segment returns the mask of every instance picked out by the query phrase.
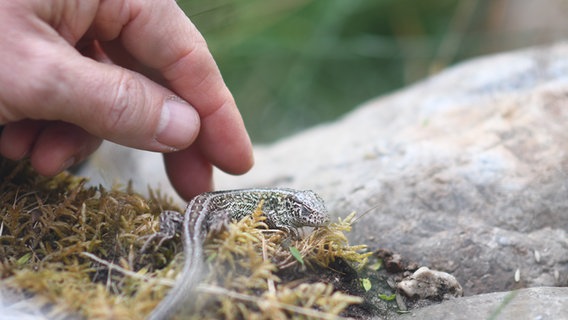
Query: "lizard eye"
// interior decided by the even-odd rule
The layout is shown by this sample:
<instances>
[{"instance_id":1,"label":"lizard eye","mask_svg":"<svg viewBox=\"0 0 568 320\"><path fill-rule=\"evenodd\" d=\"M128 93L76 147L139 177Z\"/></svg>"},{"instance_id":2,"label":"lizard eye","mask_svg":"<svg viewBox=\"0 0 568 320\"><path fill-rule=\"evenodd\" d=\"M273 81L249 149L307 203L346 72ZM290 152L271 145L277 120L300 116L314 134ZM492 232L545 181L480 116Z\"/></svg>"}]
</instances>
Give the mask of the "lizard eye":
<instances>
[{"instance_id":1,"label":"lizard eye","mask_svg":"<svg viewBox=\"0 0 568 320\"><path fill-rule=\"evenodd\" d=\"M296 197L297 202L300 206L300 212L299 221L302 226L311 226L313 227L325 225L329 222L329 218L327 212L327 210L323 201L316 193L310 190L302 191L297 193Z\"/></svg>"}]
</instances>

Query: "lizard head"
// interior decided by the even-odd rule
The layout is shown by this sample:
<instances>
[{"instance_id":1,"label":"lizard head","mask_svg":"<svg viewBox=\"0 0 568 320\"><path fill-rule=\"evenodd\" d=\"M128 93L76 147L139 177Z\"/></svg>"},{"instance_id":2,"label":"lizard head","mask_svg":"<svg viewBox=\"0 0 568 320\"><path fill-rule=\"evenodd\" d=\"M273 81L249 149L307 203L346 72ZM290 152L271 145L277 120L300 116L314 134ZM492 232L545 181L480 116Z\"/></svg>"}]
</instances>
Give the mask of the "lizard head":
<instances>
[{"instance_id":1,"label":"lizard head","mask_svg":"<svg viewBox=\"0 0 568 320\"><path fill-rule=\"evenodd\" d=\"M294 207L294 224L298 227L308 226L313 227L323 226L329 224L329 217L323 199L313 191L309 190L295 192L293 195Z\"/></svg>"}]
</instances>

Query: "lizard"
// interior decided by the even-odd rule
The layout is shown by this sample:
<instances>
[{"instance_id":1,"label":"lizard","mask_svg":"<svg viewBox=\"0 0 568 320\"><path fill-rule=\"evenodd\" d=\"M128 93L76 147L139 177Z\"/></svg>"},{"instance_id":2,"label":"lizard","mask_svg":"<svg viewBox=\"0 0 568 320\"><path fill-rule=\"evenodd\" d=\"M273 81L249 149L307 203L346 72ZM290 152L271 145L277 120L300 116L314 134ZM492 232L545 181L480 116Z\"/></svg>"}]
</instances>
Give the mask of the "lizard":
<instances>
[{"instance_id":1,"label":"lizard","mask_svg":"<svg viewBox=\"0 0 568 320\"><path fill-rule=\"evenodd\" d=\"M311 190L299 190L283 188L253 188L246 189L230 190L207 192L194 197L188 204L183 215L175 211L163 211L160 216L160 231L150 236L142 248L142 252L155 238L160 238L158 247L165 241L171 239L177 234L181 233L185 259L181 273L174 286L166 296L151 313L147 319L152 320L158 320L167 319L177 312L184 302L190 300L193 293L198 283L198 278L204 266L203 243L209 230L215 223L226 222L230 219L239 220L252 213L262 200L262 209L266 219L265 223L271 228L280 229L297 235L297 229L305 226L316 227L327 225L329 221L326 207L321 197Z\"/></svg>"}]
</instances>

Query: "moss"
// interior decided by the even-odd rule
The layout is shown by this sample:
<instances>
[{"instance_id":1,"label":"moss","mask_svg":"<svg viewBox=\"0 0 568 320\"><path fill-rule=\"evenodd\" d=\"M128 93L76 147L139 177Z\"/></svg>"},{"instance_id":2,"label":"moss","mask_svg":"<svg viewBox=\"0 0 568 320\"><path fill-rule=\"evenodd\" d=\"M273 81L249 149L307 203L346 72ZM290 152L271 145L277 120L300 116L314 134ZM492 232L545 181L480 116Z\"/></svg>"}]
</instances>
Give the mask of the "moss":
<instances>
[{"instance_id":1,"label":"moss","mask_svg":"<svg viewBox=\"0 0 568 320\"><path fill-rule=\"evenodd\" d=\"M52 178L40 177L24 162L15 163L0 158L1 231L0 236L0 286L5 290L18 294L56 319L75 314L89 319L108 318L142 318L150 312L169 290L183 262L182 247L178 238L148 254L141 254L142 238L158 229L158 214L164 210L180 210L171 200L151 190L147 199L131 190L130 186L117 186L109 190L101 186L87 187L85 179L64 173ZM345 278L345 270L333 270L341 263L356 271L364 265L370 253L364 253L365 246L349 246L344 233L350 230L351 216L328 227L318 228L301 239L292 239L282 231L266 229L260 203L258 208L252 215L209 236L205 246L209 272L198 290L194 318L235 319L331 318L344 314L349 306L361 303L362 298L338 291L331 278ZM302 259L291 254L291 248L296 248Z\"/></svg>"}]
</instances>

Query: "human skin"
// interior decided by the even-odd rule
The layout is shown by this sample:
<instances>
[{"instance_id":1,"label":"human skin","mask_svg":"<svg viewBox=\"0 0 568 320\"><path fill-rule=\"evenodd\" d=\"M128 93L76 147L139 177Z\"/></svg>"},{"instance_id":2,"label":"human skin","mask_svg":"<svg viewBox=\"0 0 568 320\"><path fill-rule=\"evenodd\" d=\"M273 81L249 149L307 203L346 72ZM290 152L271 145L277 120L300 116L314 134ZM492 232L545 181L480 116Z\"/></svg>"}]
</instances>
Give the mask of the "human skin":
<instances>
[{"instance_id":1,"label":"human skin","mask_svg":"<svg viewBox=\"0 0 568 320\"><path fill-rule=\"evenodd\" d=\"M29 156L32 166L41 174L51 176L84 159L97 149L103 139L130 147L164 153L164 161L171 183L182 197L188 199L199 193L212 189L212 167L216 166L229 173L238 174L246 172L253 164L252 147L241 117L234 101L202 36L173 0L148 1L144 0L21 0L0 2L0 123L3 127L0 137L0 155L17 161Z\"/></svg>"}]
</instances>

